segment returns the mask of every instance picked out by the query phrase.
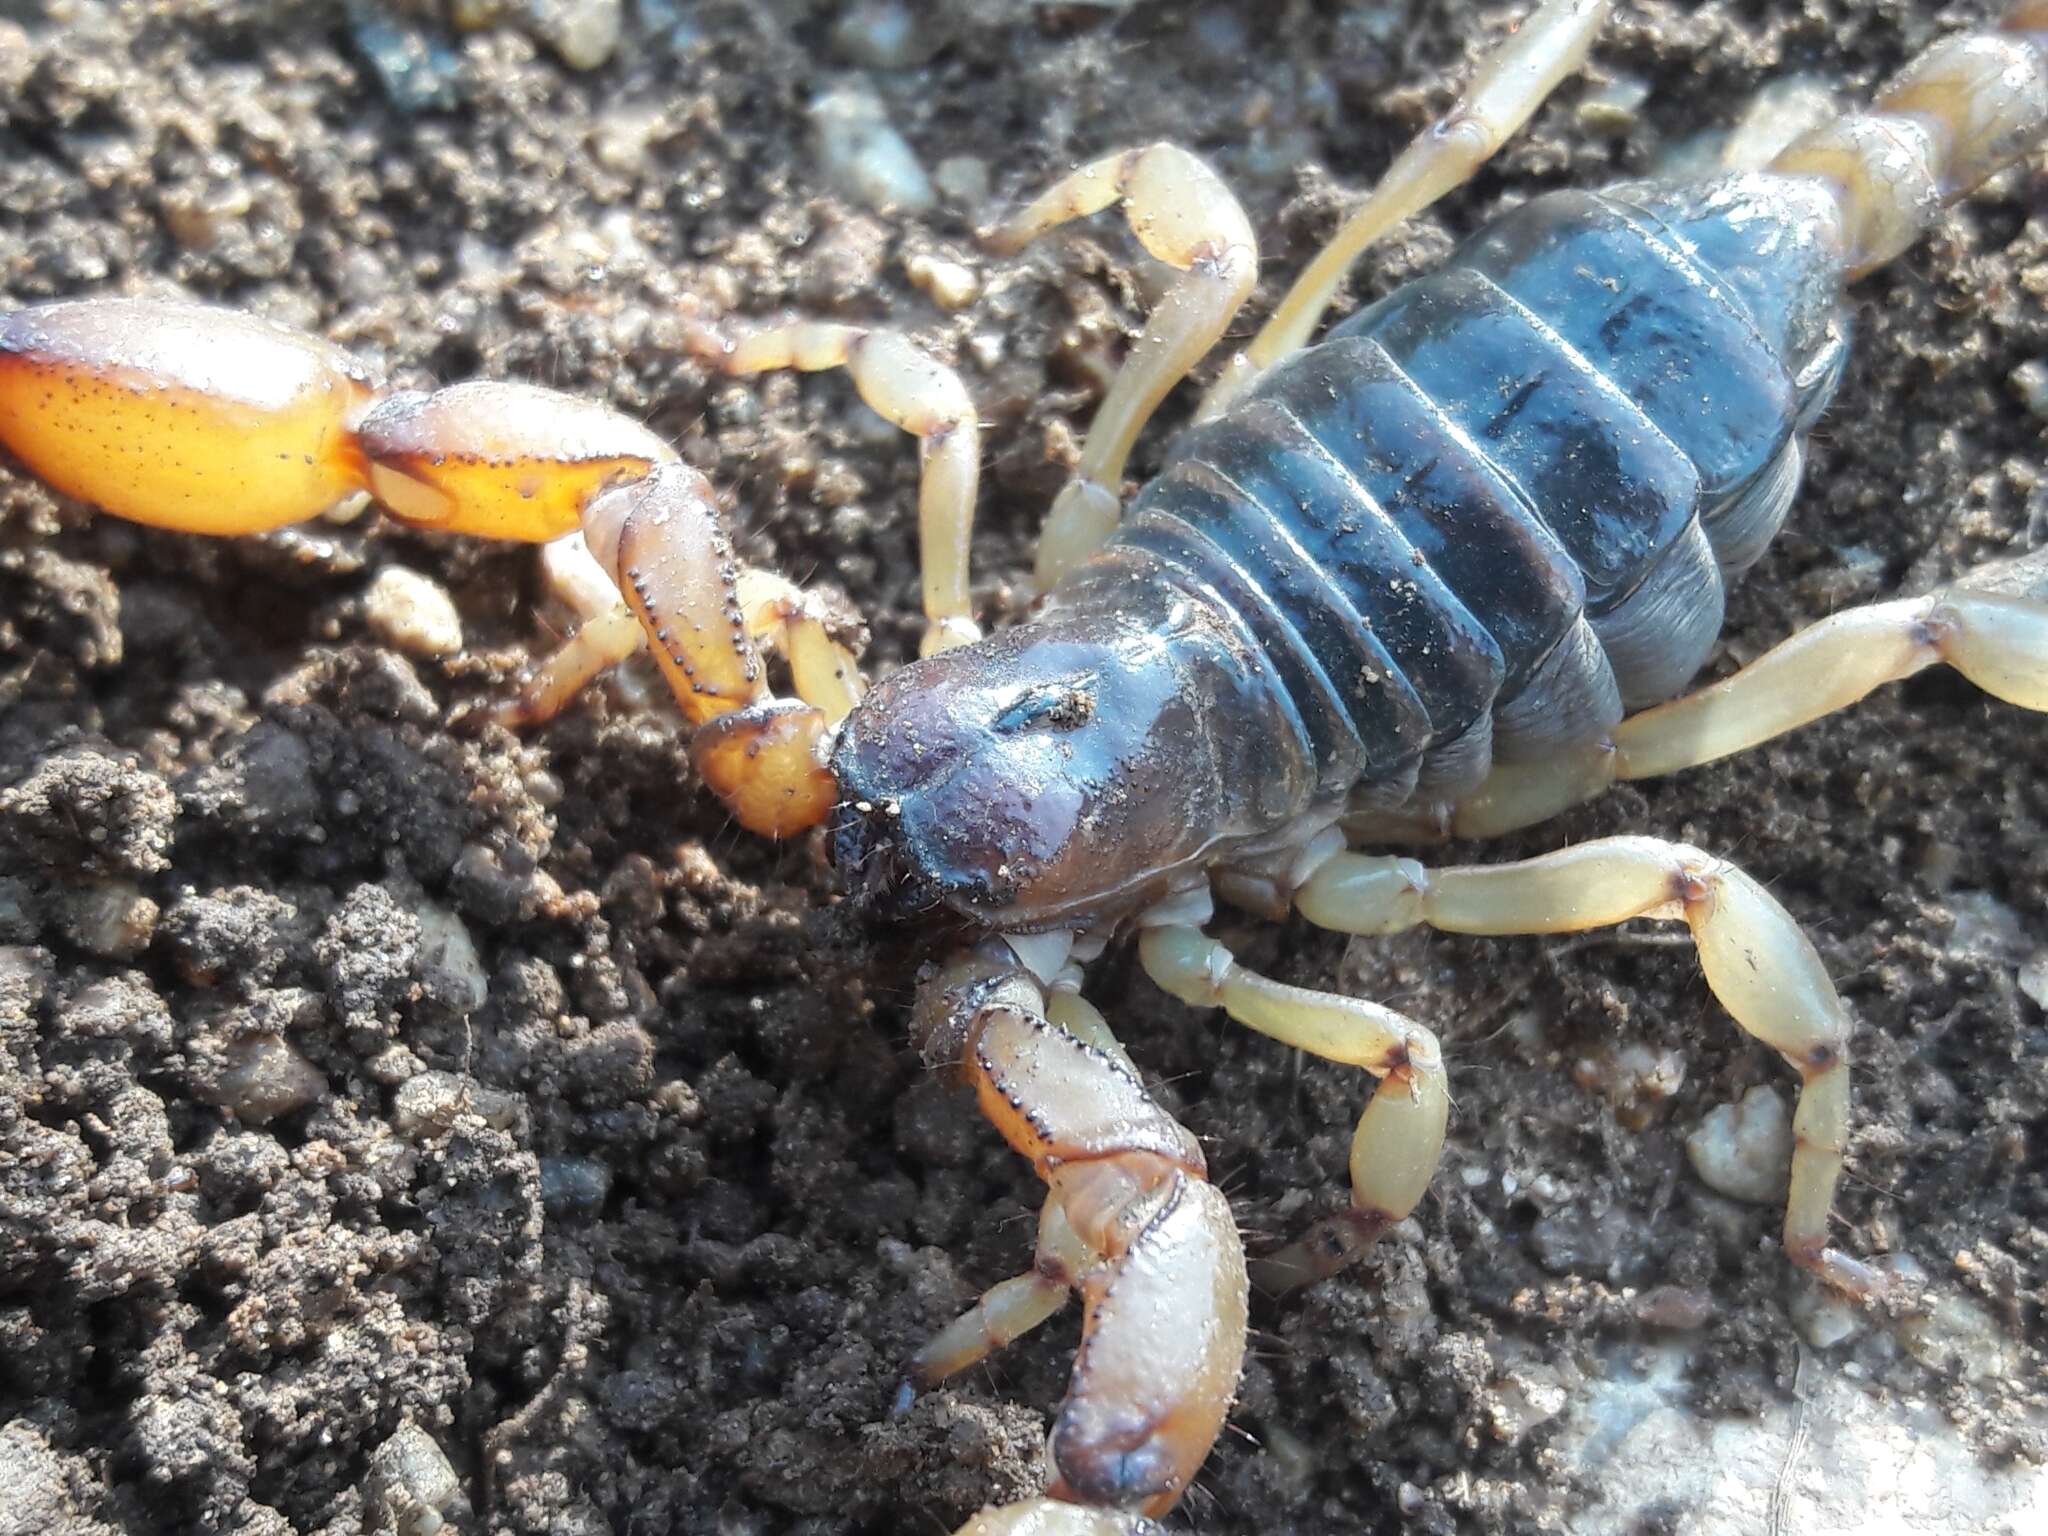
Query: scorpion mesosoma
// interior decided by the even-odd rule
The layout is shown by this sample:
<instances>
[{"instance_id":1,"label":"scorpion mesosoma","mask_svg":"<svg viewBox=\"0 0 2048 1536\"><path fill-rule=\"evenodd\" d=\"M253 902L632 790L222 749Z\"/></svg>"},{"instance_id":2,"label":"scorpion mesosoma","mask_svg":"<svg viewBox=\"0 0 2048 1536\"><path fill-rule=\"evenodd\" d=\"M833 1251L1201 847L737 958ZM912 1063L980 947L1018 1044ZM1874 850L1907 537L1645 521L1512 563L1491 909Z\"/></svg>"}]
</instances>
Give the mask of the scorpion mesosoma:
<instances>
[{"instance_id":1,"label":"scorpion mesosoma","mask_svg":"<svg viewBox=\"0 0 2048 1536\"><path fill-rule=\"evenodd\" d=\"M970 611L966 552L980 455L972 405L956 376L889 332L803 322L701 346L730 372L845 367L870 405L921 440L926 657L869 689L817 604L779 576L737 566L705 483L659 437L601 407L509 382L392 395L327 344L228 313L109 298L0 316L0 441L43 481L121 517L221 535L293 523L360 489L408 524L550 543L550 573L586 621L501 718L542 721L605 667L647 646L693 728L691 758L740 823L774 837L828 825L833 858L878 906L904 916L944 907L982 937L926 981L915 1015L921 1049L964 1073L988 1116L1047 1183L1035 1261L918 1352L911 1381L937 1382L1083 1297L1084 1339L1051 1435L1048 1495L975 1517L974 1536L1135 1533L1177 1501L1221 1430L1245 1350L1248 1277L1236 1228L1193 1137L1152 1100L1106 1021L1079 996L1081 969L1118 931L1135 930L1142 967L1172 995L1379 1078L1352 1142L1352 1209L1266 1261L1277 1286L1328 1273L1417 1206L1439 1157L1450 1101L1436 1037L1392 1009L1255 975L1203 931L1213 896L1346 932L1560 933L1655 916L1687 923L1715 997L1803 1078L1784 1241L1790 1259L1858 1298L1885 1290L1885 1274L1827 1244L1848 1119L1847 1015L1813 949L1777 901L1730 864L1683 845L1617 837L1503 867L1435 869L1348 846L1496 833L1532 823L1621 781L1665 774L1749 748L1939 661L2019 707L2048 709L2048 583L2010 570L1826 619L1713 687L1681 696L1717 637L1727 585L1762 554L1796 495L1804 432L1830 400L1845 349L1844 283L1901 253L1937 213L2048 134L2048 2L2018 0L1997 29L1937 43L1862 111L1810 131L1761 169L1539 197L1485 229L1449 262L1311 342L1343 273L1364 247L1465 180L1584 57L1607 0L1547 0L1391 170L1221 377L1161 475L1121 508L1123 464L1152 408L1214 346L1254 286L1255 241L1243 213L1202 161L1164 143L1076 170L992 232L998 250L1119 203L1145 247L1180 271L1104 402L1039 550L1044 602L1029 622L982 640ZM771 693L762 655L784 654L794 697Z\"/></svg>"}]
</instances>

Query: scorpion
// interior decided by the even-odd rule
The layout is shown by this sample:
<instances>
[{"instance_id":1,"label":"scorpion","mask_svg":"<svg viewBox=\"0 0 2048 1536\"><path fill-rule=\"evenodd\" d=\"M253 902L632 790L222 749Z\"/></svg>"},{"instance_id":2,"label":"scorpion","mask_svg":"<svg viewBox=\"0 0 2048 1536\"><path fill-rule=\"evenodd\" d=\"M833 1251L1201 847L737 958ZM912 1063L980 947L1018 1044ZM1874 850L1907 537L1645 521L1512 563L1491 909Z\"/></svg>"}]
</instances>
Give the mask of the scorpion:
<instances>
[{"instance_id":1,"label":"scorpion","mask_svg":"<svg viewBox=\"0 0 2048 1536\"><path fill-rule=\"evenodd\" d=\"M1851 1298L1884 1300L1900 1282L1828 1241L1849 1124L1849 1016L1810 942L1778 900L1727 860L1651 837L1608 837L1504 866L1428 868L1400 848L1527 827L1622 782L1672 773L1754 747L1938 662L2020 708L2048 710L2048 585L2027 561L1971 573L1925 596L1837 612L1711 686L1686 692L1717 640L1729 588L1764 553L1798 495L1805 438L1836 390L1848 345L1847 284L1905 251L1945 207L2048 138L2048 2L2017 0L1995 28L1938 41L1861 110L1815 126L1762 166L1538 196L1485 227L1444 264L1313 338L1359 253L1469 178L1586 56L1611 0L1544 0L1392 167L1215 382L1160 472L1124 506L1124 466L1154 408L1214 350L1255 287L1256 237L1236 201L1200 158L1163 142L1079 167L991 231L998 252L1112 206L1176 276L1106 395L1037 548L1038 608L987 638L973 618L967 562L981 448L972 400L956 375L890 330L798 321L731 338L699 325L692 344L729 373L844 368L867 403L921 442L922 658L871 685L821 601L779 575L739 564L706 481L657 435L607 408L526 384L484 381L396 394L328 343L231 312L112 297L59 302L0 315L0 444L44 483L123 519L218 536L286 526L362 491L407 525L545 544L548 576L584 622L496 715L510 726L545 722L602 671L645 648L675 694L702 779L744 828L775 838L821 828L854 893L887 919L943 919L966 937L920 984L912 1032L928 1062L955 1070L1046 1186L1033 1259L913 1356L906 1391L950 1377L1082 1298L1083 1337L1050 1433L1044 1495L974 1516L961 1536L1138 1536L1185 1492L1226 1421L1246 1348L1249 1274L1237 1227L1194 1136L1158 1104L1082 983L1085 966L1123 935L1169 995L1377 1078L1350 1147L1351 1206L1262 1262L1276 1290L1335 1272L1418 1206L1439 1159L1452 1100L1437 1036L1389 1007L1256 974L1207 931L1215 900L1353 935L1565 933L1653 917L1686 923L1713 996L1802 1079L1782 1246L1789 1260Z\"/></svg>"}]
</instances>

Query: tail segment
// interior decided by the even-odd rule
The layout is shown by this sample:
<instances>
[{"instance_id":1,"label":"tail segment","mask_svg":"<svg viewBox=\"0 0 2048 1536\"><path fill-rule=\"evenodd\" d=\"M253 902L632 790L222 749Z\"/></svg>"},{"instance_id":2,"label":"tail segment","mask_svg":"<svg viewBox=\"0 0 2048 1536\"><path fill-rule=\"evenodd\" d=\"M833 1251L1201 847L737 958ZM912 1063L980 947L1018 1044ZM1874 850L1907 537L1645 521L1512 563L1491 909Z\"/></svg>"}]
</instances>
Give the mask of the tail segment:
<instances>
[{"instance_id":1,"label":"tail segment","mask_svg":"<svg viewBox=\"0 0 2048 1536\"><path fill-rule=\"evenodd\" d=\"M1844 264L1852 278L1890 261L1913 244L1941 210L2048 139L2048 0L2017 0L1994 30L1950 36L1923 53L1881 91L1868 110L1844 116L1806 134L1779 155L1771 168L1781 173L1813 176L1827 185L1840 211Z\"/></svg>"}]
</instances>

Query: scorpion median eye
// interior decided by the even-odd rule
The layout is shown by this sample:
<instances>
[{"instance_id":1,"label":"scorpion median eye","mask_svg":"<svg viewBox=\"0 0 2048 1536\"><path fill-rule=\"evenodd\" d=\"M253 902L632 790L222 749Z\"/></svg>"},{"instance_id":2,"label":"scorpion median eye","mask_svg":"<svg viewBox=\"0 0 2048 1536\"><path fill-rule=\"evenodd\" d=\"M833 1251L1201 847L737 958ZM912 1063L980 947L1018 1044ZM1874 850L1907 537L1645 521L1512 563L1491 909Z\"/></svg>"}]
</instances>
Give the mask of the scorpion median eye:
<instances>
[{"instance_id":1,"label":"scorpion median eye","mask_svg":"<svg viewBox=\"0 0 2048 1536\"><path fill-rule=\"evenodd\" d=\"M1084 723L1093 713L1095 701L1092 692L1084 686L1069 684L1045 684L1031 687L1018 694L995 717L993 725L998 732L1016 733L1039 728L1070 729Z\"/></svg>"}]
</instances>

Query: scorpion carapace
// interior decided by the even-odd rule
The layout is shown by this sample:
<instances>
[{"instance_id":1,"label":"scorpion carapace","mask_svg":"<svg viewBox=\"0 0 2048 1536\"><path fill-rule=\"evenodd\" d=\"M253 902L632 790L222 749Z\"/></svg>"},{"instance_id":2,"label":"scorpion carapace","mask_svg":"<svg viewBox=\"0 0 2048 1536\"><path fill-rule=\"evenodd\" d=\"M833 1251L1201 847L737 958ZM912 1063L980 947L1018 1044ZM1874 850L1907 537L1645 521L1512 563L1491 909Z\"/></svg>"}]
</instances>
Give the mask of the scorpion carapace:
<instances>
[{"instance_id":1,"label":"scorpion carapace","mask_svg":"<svg viewBox=\"0 0 2048 1536\"><path fill-rule=\"evenodd\" d=\"M1678 697L1714 645L1728 585L1765 550L1797 494L1804 437L1842 372L1845 281L1901 253L1942 209L2048 135L2048 0L2019 0L1998 29L1938 42L1861 112L1809 132L1760 168L1539 197L1481 231L1446 265L1309 341L1353 257L1468 176L1584 57L1607 0L1546 0L1395 165L1220 378L1159 476L1121 513L1123 466L1150 411L1224 333L1257 273L1251 225L1211 169L1170 144L1116 153L1076 170L991 232L998 251L1119 203L1147 250L1180 271L1105 399L1038 549L1045 602L1029 622L982 642L970 613L966 562L979 452L973 405L957 377L890 331L796 322L732 341L699 327L693 345L727 370L846 368L866 401L921 441L925 656L868 691L834 611L775 575L739 566L704 481L646 429L603 408L513 383L395 395L328 345L235 315L101 299L0 316L0 441L49 483L124 517L217 534L277 526L365 490L407 523L547 541L550 579L585 621L501 720L544 720L604 667L648 646L693 728L692 759L744 825L779 836L830 822L833 854L850 882L901 917L940 909L981 936L922 987L913 1032L932 1063L956 1069L1047 1186L1034 1260L918 1351L910 1382L940 1381L1083 1296L1083 1343L1051 1433L1049 1496L980 1515L972 1536L1129 1536L1178 1499L1221 1431L1243 1356L1249 1284L1235 1226L1193 1137L1153 1101L1107 1022L1079 996L1081 968L1120 928L1137 928L1142 967L1171 994L1380 1079L1352 1141L1352 1208L1262 1262L1276 1289L1327 1273L1417 1206L1439 1159L1450 1104L1441 1051L1428 1028L1378 1004L1273 983L1201 931L1213 896L1353 934L1570 932L1645 917L1685 921L1715 997L1802 1076L1784 1240L1793 1261L1857 1297L1886 1291L1887 1275L1827 1241L1848 1126L1848 1013L1799 926L1755 880L1699 850L1645 838L1603 839L1509 866L1446 868L1347 851L1348 841L1484 834L1533 823L1614 783L1711 761L1796 727L1939 661L2021 707L2048 710L2048 579L2036 559L1824 621L1708 689ZM792 698L771 691L763 652L783 654Z\"/></svg>"},{"instance_id":2,"label":"scorpion carapace","mask_svg":"<svg viewBox=\"0 0 2048 1536\"><path fill-rule=\"evenodd\" d=\"M1092 926L1111 914L1153 906L1176 886L1202 882L1218 848L1286 822L1311 793L1292 711L1248 638L1227 613L1161 583L1094 605L1067 600L1056 621L1024 626L913 665L885 679L842 729L830 766L841 795L834 833L834 860L890 911L907 916L942 903L981 926L1017 933Z\"/></svg>"}]
</instances>

